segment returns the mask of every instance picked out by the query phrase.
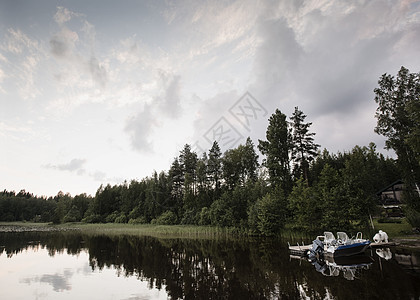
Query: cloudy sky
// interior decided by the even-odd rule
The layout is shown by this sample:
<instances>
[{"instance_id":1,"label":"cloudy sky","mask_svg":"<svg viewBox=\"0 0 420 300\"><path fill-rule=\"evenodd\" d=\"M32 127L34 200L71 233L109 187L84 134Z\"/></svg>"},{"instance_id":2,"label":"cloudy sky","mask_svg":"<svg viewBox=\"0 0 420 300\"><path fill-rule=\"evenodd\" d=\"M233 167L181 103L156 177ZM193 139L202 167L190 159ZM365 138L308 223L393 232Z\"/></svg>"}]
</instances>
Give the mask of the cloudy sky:
<instances>
[{"instance_id":1,"label":"cloudy sky","mask_svg":"<svg viewBox=\"0 0 420 300\"><path fill-rule=\"evenodd\" d=\"M224 1L44 1L0 0L0 189L15 190L25 189L39 195L56 195L57 191L94 194L101 183L119 184L125 180L140 179L168 168L186 142L199 152L209 149L213 140L218 140L224 149L237 146L249 136L256 142L264 138L269 116L278 108L289 117L296 105L308 116L318 144L333 152L349 150L355 145L367 145L373 140L381 151L385 140L373 132L376 122L373 90L382 73L396 74L402 65L412 72L420 72L420 1L365 0L259 1L252 0Z\"/></svg>"}]
</instances>

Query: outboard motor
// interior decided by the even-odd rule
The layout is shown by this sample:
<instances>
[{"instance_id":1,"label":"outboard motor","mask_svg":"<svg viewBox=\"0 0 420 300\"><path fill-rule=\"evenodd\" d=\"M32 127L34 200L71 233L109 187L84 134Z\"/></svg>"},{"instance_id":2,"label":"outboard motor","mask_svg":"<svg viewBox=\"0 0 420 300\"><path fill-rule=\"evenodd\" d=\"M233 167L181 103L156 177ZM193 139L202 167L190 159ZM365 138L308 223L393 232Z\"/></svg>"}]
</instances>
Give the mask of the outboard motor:
<instances>
[{"instance_id":1,"label":"outboard motor","mask_svg":"<svg viewBox=\"0 0 420 300\"><path fill-rule=\"evenodd\" d=\"M308 257L309 261L312 262L316 261L323 253L324 251L324 246L321 240L317 239L316 238L313 242L313 244L312 249L309 250Z\"/></svg>"}]
</instances>

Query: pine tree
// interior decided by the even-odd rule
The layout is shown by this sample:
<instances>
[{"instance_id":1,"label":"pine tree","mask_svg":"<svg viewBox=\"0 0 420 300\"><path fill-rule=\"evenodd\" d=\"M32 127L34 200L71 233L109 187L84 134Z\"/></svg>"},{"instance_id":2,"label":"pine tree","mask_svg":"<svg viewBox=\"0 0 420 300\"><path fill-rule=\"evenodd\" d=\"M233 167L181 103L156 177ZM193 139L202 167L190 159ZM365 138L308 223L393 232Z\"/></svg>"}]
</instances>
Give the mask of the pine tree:
<instances>
[{"instance_id":1,"label":"pine tree","mask_svg":"<svg viewBox=\"0 0 420 300\"><path fill-rule=\"evenodd\" d=\"M291 191L292 183L290 169L290 155L292 147L292 137L286 120L286 116L280 110L276 109L275 113L269 118L269 124L266 133L266 141L259 140L259 144L258 147L262 154L266 156L263 162L264 165L268 170L271 185L274 187L280 185L287 195Z\"/></svg>"},{"instance_id":2,"label":"pine tree","mask_svg":"<svg viewBox=\"0 0 420 300\"><path fill-rule=\"evenodd\" d=\"M295 110L291 117L292 123L291 122L292 128L292 157L291 157L294 162L294 175L297 179L303 176L304 180L308 183L308 175L309 163L314 160L315 156L316 156L319 145L314 143L314 137L315 133L309 132L309 128L313 123L304 123L306 115L295 106Z\"/></svg>"}]
</instances>

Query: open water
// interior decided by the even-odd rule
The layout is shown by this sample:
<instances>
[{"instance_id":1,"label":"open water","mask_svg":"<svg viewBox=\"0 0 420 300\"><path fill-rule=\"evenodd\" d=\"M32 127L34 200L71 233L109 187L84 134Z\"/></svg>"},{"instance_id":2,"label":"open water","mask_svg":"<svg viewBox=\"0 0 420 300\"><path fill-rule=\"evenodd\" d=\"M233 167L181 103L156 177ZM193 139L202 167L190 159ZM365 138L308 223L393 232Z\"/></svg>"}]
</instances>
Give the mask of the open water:
<instances>
[{"instance_id":1,"label":"open water","mask_svg":"<svg viewBox=\"0 0 420 300\"><path fill-rule=\"evenodd\" d=\"M199 299L420 299L420 253L396 248L377 253L369 250L366 254L351 261L321 262L314 264L290 257L286 241L267 239L187 239L159 238L144 236L124 236L86 235L75 231L65 232L0 232L0 299Z\"/></svg>"}]
</instances>

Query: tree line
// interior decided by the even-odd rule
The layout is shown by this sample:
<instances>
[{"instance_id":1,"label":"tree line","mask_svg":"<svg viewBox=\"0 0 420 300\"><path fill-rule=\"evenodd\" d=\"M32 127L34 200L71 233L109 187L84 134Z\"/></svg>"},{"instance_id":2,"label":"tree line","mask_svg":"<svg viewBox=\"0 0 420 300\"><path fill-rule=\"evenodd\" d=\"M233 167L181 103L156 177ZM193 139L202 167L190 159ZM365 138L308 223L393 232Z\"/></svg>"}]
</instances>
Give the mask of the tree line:
<instances>
[{"instance_id":1,"label":"tree line","mask_svg":"<svg viewBox=\"0 0 420 300\"><path fill-rule=\"evenodd\" d=\"M306 115L297 107L289 118L278 109L270 116L265 139L259 140L257 147L249 137L245 143L222 153L219 144L215 141L210 150L200 156L192 150L191 145L186 144L173 161L167 172L154 173L149 177L116 185L101 185L94 196L84 194L73 196L61 193L54 197L41 198L22 191L18 193L3 191L0 195L0 221L29 220L60 223L65 222L100 222L170 224L190 224L235 227L250 234L275 235L287 224L297 229L309 232L325 229L332 230L344 230L367 225L370 215L375 213L377 201L375 194L378 190L400 178L415 188L419 172L418 129L411 119L404 121L404 137L397 138L399 131L388 132L396 118L406 118L407 114L393 116L383 108L390 100L386 98L387 87L393 101L402 97L414 99L400 106L409 110L418 123L420 74L411 74L403 67L398 74L397 78L384 74L379 81L379 88L375 89L376 100L379 105L377 112L378 124L375 131L388 137L387 147L395 150L399 159L385 157L377 151L376 145L372 143L367 146L356 146L348 152L331 153L327 150L320 151L314 140L315 133L309 131L312 123L306 122ZM409 211L410 219L414 226L420 211L418 194L409 192ZM261 165L257 149L263 155ZM401 83L407 75L411 80ZM411 84L418 88L406 89ZM404 93L394 92L405 88ZM390 89L390 82L397 85Z\"/></svg>"}]
</instances>

